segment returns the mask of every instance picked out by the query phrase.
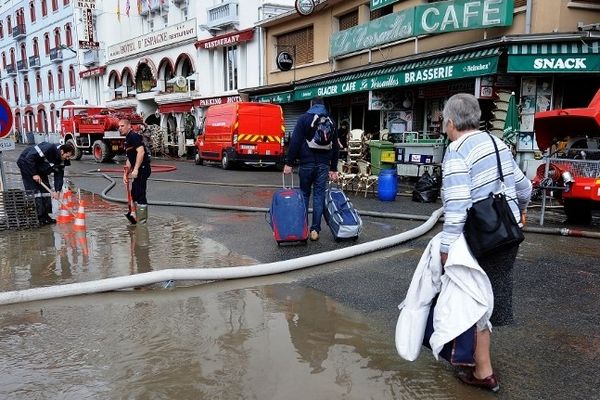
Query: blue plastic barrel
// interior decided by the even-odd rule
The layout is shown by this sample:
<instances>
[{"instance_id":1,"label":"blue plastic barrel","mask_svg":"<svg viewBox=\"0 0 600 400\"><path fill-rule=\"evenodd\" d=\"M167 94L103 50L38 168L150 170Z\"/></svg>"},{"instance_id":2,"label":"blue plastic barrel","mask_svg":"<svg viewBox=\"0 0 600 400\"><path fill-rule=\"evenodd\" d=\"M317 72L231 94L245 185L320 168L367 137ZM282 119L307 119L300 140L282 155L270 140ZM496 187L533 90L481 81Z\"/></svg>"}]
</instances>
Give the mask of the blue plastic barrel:
<instances>
[{"instance_id":1,"label":"blue plastic barrel","mask_svg":"<svg viewBox=\"0 0 600 400\"><path fill-rule=\"evenodd\" d=\"M397 193L397 174L395 169L382 169L379 175L378 186L378 196L379 200L384 201L395 201Z\"/></svg>"}]
</instances>

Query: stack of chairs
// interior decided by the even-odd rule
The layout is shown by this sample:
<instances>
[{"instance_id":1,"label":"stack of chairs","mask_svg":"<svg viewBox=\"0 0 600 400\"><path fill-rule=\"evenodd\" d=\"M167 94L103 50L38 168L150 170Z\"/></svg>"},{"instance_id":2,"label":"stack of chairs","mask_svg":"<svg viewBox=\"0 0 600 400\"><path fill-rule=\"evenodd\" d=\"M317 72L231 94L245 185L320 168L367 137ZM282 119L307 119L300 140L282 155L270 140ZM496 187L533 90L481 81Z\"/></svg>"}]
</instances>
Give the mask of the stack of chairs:
<instances>
[{"instance_id":1,"label":"stack of chairs","mask_svg":"<svg viewBox=\"0 0 600 400\"><path fill-rule=\"evenodd\" d=\"M363 137L364 131L360 129L354 129L349 132L348 143L348 161L354 163L362 157Z\"/></svg>"}]
</instances>

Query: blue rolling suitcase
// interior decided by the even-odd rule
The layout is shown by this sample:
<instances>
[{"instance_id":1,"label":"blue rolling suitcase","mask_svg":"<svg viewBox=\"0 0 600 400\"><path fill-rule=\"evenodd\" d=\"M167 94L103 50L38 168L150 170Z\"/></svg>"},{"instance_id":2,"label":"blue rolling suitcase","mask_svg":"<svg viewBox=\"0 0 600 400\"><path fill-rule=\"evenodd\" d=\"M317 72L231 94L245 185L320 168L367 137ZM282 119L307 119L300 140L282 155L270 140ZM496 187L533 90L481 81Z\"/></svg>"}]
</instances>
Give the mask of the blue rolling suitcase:
<instances>
[{"instance_id":1,"label":"blue rolling suitcase","mask_svg":"<svg viewBox=\"0 0 600 400\"><path fill-rule=\"evenodd\" d=\"M326 221L336 241L344 239L352 239L357 240L362 228L362 221L358 213L346 195L341 189L334 187L329 187L326 192L324 214Z\"/></svg>"},{"instance_id":2,"label":"blue rolling suitcase","mask_svg":"<svg viewBox=\"0 0 600 400\"><path fill-rule=\"evenodd\" d=\"M276 191L273 195L270 209L267 213L267 220L271 226L274 237L278 244L289 242L307 242L309 231L307 214L303 195L301 189L293 189L293 174L291 187L285 187L285 174L283 180L283 188Z\"/></svg>"}]
</instances>

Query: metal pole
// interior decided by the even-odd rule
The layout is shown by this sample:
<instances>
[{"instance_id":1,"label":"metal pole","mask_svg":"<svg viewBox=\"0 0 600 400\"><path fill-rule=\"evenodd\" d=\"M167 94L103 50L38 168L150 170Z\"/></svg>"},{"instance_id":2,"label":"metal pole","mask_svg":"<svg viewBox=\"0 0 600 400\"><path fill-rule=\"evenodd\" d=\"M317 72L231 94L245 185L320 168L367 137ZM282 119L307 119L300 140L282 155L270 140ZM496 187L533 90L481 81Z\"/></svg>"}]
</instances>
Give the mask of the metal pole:
<instances>
[{"instance_id":1,"label":"metal pole","mask_svg":"<svg viewBox=\"0 0 600 400\"><path fill-rule=\"evenodd\" d=\"M4 183L6 178L5 177L4 169L3 166L3 162L2 158L3 156L3 152L0 151L0 192L4 191L5 184Z\"/></svg>"}]
</instances>

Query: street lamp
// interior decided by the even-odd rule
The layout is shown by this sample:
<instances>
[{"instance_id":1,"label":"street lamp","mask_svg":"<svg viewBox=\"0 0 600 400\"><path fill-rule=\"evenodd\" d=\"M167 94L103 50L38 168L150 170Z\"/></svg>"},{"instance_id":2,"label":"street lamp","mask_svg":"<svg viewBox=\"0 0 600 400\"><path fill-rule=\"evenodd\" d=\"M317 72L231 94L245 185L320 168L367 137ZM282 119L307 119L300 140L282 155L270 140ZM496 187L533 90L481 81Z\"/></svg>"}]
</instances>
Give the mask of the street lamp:
<instances>
[{"instance_id":1,"label":"street lamp","mask_svg":"<svg viewBox=\"0 0 600 400\"><path fill-rule=\"evenodd\" d=\"M60 48L64 50L68 50L72 52L76 55L78 54L77 51L68 46L64 44L62 44L61 43Z\"/></svg>"}]
</instances>

